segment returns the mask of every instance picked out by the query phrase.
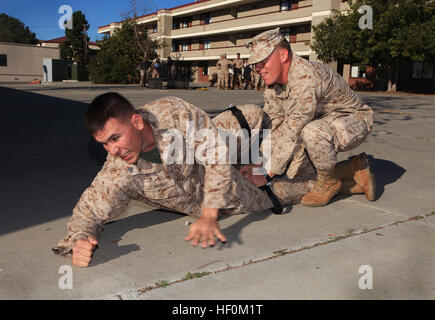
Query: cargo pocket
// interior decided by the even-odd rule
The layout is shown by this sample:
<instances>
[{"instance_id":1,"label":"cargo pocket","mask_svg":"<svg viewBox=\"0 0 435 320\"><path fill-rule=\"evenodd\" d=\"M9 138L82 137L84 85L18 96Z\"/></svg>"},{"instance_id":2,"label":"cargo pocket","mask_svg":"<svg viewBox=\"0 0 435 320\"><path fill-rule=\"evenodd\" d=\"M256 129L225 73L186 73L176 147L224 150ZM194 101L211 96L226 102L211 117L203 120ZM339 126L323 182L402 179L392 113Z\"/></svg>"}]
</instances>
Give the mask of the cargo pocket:
<instances>
[{"instance_id":1,"label":"cargo pocket","mask_svg":"<svg viewBox=\"0 0 435 320\"><path fill-rule=\"evenodd\" d=\"M366 122L363 120L359 120L352 116L347 116L334 119L332 123L332 127L335 133L335 139L340 151L345 151L353 148L359 145L366 137L369 131Z\"/></svg>"}]
</instances>

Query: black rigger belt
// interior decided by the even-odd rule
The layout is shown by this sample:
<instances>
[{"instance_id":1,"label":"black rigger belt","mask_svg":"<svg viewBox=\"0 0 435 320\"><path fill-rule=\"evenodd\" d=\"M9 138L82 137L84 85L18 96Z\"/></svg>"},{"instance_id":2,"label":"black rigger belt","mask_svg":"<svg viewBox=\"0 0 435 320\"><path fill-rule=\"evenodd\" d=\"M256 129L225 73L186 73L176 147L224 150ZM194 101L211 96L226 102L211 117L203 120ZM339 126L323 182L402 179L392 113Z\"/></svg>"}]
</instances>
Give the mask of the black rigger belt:
<instances>
[{"instance_id":1,"label":"black rigger belt","mask_svg":"<svg viewBox=\"0 0 435 320\"><path fill-rule=\"evenodd\" d=\"M249 161L251 164L251 130L247 121L240 109L233 105L232 105L227 109L230 110L239 123L241 128L247 130L249 138ZM273 192L270 187L271 181L268 181L268 183L264 185L259 187L260 190L265 191L275 207L271 209L274 214L283 214L283 209L278 199Z\"/></svg>"}]
</instances>

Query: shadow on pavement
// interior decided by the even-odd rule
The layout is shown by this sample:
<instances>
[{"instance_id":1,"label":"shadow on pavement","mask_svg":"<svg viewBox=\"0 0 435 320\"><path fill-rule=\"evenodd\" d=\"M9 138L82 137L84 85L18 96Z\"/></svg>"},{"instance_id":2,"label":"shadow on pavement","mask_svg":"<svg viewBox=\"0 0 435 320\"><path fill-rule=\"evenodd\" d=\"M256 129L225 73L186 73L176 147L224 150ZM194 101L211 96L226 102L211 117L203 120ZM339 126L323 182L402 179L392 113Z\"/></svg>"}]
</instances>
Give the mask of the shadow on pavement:
<instances>
[{"instance_id":1,"label":"shadow on pavement","mask_svg":"<svg viewBox=\"0 0 435 320\"><path fill-rule=\"evenodd\" d=\"M400 166L389 160L377 159L370 155L368 155L369 162L376 180L376 196L375 201L381 197L385 190L385 186L389 184L393 183L402 177L406 170Z\"/></svg>"},{"instance_id":2,"label":"shadow on pavement","mask_svg":"<svg viewBox=\"0 0 435 320\"><path fill-rule=\"evenodd\" d=\"M96 144L86 132L83 125L83 116L87 107L85 103L38 94L22 90L17 90L12 88L0 87L0 108L2 115L0 119L0 133L4 139L0 153L0 174L1 178L0 191L2 219L0 226L0 235L71 215L74 206L83 191L91 182L93 178L99 170L106 156L103 148Z\"/></svg>"},{"instance_id":3,"label":"shadow on pavement","mask_svg":"<svg viewBox=\"0 0 435 320\"><path fill-rule=\"evenodd\" d=\"M218 241L216 246L218 250L222 250L227 248L231 248L235 244L242 245L243 241L240 236L242 229L249 225L249 224L254 223L257 221L264 220L272 214L270 210L263 212L253 213L249 214L245 214L243 218L230 226L225 228L221 230L227 239L227 243L222 243ZM223 219L230 217L228 216L224 216Z\"/></svg>"},{"instance_id":4,"label":"shadow on pavement","mask_svg":"<svg viewBox=\"0 0 435 320\"><path fill-rule=\"evenodd\" d=\"M406 171L405 169L391 161L387 160L379 159L374 158L372 155L367 155L373 175L375 176L376 192L375 201L381 197L385 190L385 186L394 182L401 178ZM330 203L333 203L337 201L351 197L353 195L340 194L334 197Z\"/></svg>"},{"instance_id":5,"label":"shadow on pavement","mask_svg":"<svg viewBox=\"0 0 435 320\"><path fill-rule=\"evenodd\" d=\"M140 246L136 244L119 245L119 242L126 233L135 229L143 229L158 224L167 222L184 217L186 215L160 210L155 210L155 211L133 215L113 222L107 223L104 228L105 229L101 234L99 238L99 248L95 252L90 266L94 266L108 262L116 259L131 252L137 251L141 250ZM152 245L152 241L150 238L149 245Z\"/></svg>"}]
</instances>

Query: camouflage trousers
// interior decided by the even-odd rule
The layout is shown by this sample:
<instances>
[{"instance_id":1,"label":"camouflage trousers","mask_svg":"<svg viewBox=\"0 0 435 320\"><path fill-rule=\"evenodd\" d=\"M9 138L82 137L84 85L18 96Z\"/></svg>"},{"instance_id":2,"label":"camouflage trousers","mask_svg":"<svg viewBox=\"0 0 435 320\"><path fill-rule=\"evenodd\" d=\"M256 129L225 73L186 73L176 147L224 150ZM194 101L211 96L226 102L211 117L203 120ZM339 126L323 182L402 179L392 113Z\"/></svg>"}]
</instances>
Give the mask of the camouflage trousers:
<instances>
[{"instance_id":1,"label":"camouflage trousers","mask_svg":"<svg viewBox=\"0 0 435 320\"><path fill-rule=\"evenodd\" d=\"M305 147L312 162L317 170L329 171L333 169L337 161L337 153L350 150L361 144L367 136L373 125L372 114L374 113L370 110L357 111L353 114L346 116L329 115L320 119L308 123L302 130L301 135Z\"/></svg>"},{"instance_id":2,"label":"camouflage trousers","mask_svg":"<svg viewBox=\"0 0 435 320\"><path fill-rule=\"evenodd\" d=\"M218 87L222 88L222 89L230 87L229 86L229 75L228 71L223 71L221 70L219 74L218 72Z\"/></svg>"},{"instance_id":3,"label":"camouflage trousers","mask_svg":"<svg viewBox=\"0 0 435 320\"><path fill-rule=\"evenodd\" d=\"M317 178L317 174L308 157L304 157L303 161L299 167L296 175L292 178L288 178L286 174L274 178L270 187L273 192L283 206L290 204L294 204L299 203L301 198L312 189ZM232 191L234 208L221 210L224 214L234 214L264 211L273 207L272 203L266 192L257 188L240 173L237 166L233 166L232 171L233 186L234 190ZM265 114L261 108L255 105L236 106L241 110L251 130L258 132L268 126L267 114ZM230 110L221 113L213 119L213 122L219 130L223 130L237 137L239 129L241 130L240 124ZM238 158L245 152L250 152L238 144ZM250 139L255 139L255 136Z\"/></svg>"},{"instance_id":4,"label":"camouflage trousers","mask_svg":"<svg viewBox=\"0 0 435 320\"><path fill-rule=\"evenodd\" d=\"M242 73L241 69L234 69L234 76L233 74L232 88L234 89L237 82L240 89L242 88Z\"/></svg>"},{"instance_id":5,"label":"camouflage trousers","mask_svg":"<svg viewBox=\"0 0 435 320\"><path fill-rule=\"evenodd\" d=\"M262 81L261 77L259 73L255 72L254 75L254 88L256 89L260 89L262 86Z\"/></svg>"}]
</instances>

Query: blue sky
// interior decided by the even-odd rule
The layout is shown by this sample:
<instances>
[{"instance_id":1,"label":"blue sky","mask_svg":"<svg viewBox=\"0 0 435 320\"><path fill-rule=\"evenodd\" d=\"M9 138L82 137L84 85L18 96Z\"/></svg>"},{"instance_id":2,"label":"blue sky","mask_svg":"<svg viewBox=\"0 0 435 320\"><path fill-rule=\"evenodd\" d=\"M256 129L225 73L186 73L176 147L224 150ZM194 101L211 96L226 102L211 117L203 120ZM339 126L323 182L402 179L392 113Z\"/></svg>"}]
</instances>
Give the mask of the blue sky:
<instances>
[{"instance_id":1,"label":"blue sky","mask_svg":"<svg viewBox=\"0 0 435 320\"><path fill-rule=\"evenodd\" d=\"M122 20L122 14L128 11L130 4L130 0L54 0L1 0L0 9L0 13L5 13L19 19L35 33L38 39L44 40L48 40L64 36L64 31L58 27L58 22L63 14L59 14L59 8L63 5L67 5L71 6L73 11L81 10L85 15L90 27L88 34L92 41L102 38L102 35L98 35L97 28L108 24L112 22ZM172 8L184 4L194 2L194 0L142 0L143 7L149 8L148 13L164 8Z\"/></svg>"}]
</instances>

